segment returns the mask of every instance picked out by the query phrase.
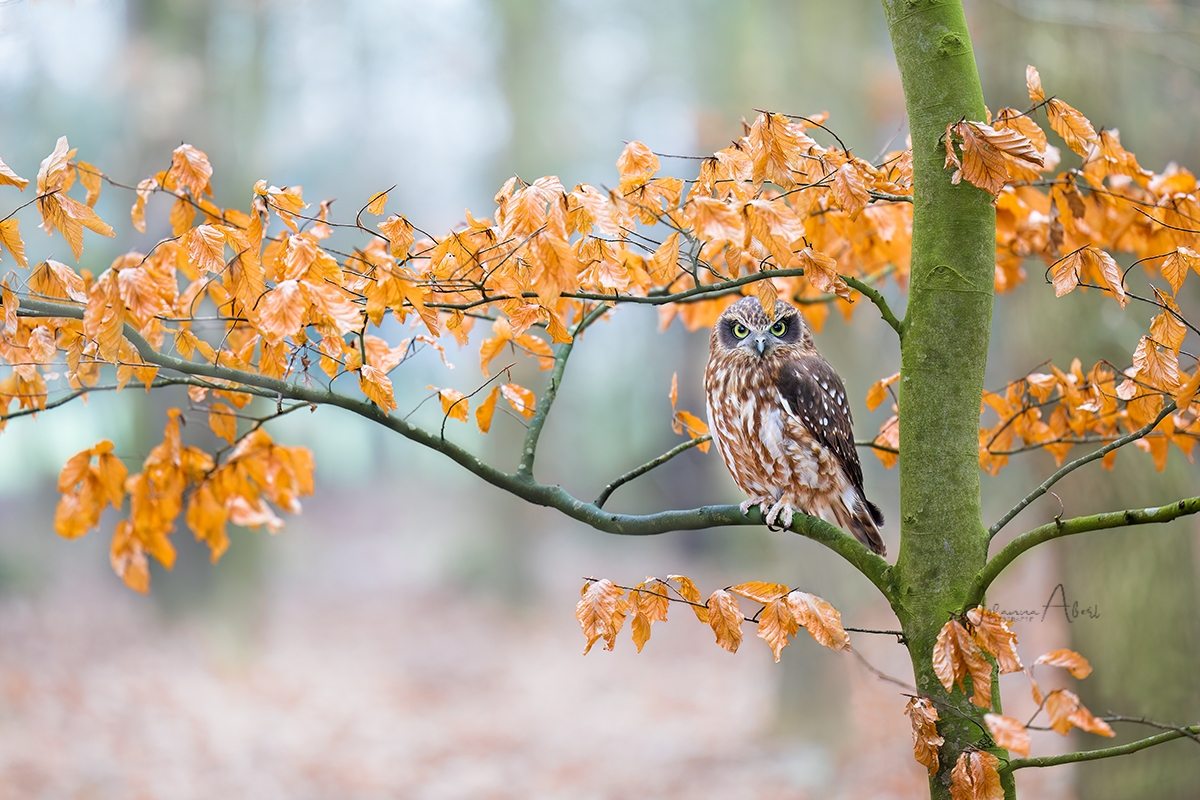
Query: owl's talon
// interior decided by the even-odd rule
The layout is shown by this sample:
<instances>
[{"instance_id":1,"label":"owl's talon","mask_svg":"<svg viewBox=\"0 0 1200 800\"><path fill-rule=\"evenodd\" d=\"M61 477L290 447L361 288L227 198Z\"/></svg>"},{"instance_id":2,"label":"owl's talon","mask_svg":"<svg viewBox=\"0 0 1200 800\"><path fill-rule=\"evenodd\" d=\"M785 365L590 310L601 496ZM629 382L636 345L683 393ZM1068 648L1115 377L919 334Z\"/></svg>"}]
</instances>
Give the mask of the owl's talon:
<instances>
[{"instance_id":1,"label":"owl's talon","mask_svg":"<svg viewBox=\"0 0 1200 800\"><path fill-rule=\"evenodd\" d=\"M759 496L754 497L750 497L739 505L739 509L744 516L748 515L751 508L758 505L762 514L765 517L769 509L769 503L773 502L774 498Z\"/></svg>"}]
</instances>

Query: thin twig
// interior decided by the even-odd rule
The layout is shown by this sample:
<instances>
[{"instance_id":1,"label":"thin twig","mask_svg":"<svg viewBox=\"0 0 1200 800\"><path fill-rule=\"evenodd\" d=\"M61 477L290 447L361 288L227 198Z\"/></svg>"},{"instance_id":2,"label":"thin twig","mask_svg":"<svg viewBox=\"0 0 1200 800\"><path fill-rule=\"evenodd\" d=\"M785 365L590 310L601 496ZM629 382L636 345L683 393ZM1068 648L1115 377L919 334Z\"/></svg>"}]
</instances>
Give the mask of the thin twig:
<instances>
[{"instance_id":1,"label":"thin twig","mask_svg":"<svg viewBox=\"0 0 1200 800\"><path fill-rule=\"evenodd\" d=\"M1139 429L1117 439L1104 446L1061 467L1034 490L1027 495L989 529L989 538L994 538L997 533L1032 502L1046 493L1051 487L1068 474L1093 461L1102 458L1110 452L1144 437L1156 428L1159 423L1176 409L1175 400L1169 400L1154 420Z\"/></svg>"},{"instance_id":2,"label":"thin twig","mask_svg":"<svg viewBox=\"0 0 1200 800\"><path fill-rule=\"evenodd\" d=\"M674 458L676 456L692 448L712 440L711 434L705 434L680 444L648 462L624 474L607 484L594 502L597 507L602 507L607 500L616 489Z\"/></svg>"}]
</instances>

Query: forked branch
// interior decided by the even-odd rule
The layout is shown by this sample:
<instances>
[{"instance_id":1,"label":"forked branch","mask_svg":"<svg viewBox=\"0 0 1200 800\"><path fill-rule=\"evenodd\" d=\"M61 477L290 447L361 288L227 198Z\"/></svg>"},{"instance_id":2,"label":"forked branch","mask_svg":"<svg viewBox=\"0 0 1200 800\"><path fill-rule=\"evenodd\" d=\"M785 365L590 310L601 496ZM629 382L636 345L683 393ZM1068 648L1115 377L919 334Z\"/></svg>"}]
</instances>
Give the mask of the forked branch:
<instances>
[{"instance_id":1,"label":"forked branch","mask_svg":"<svg viewBox=\"0 0 1200 800\"><path fill-rule=\"evenodd\" d=\"M1125 445L1143 438L1153 431L1162 420L1176 410L1176 403L1172 400L1168 400L1156 418L1141 428L1117 439L1102 447L1086 455L1065 464L1019 502L989 529L989 537L993 538L997 533L1031 503L1049 491L1051 487L1068 474L1085 465L1100 458Z\"/></svg>"},{"instance_id":2,"label":"forked branch","mask_svg":"<svg viewBox=\"0 0 1200 800\"><path fill-rule=\"evenodd\" d=\"M595 504L578 499L559 486L537 483L532 476L532 460L526 472L507 473L481 461L476 455L442 437L387 413L369 400L355 398L327 390L206 363L181 359L158 352L138 331L126 323L123 334L146 363L186 375L240 384L235 390L345 409L433 450L438 451L487 482L533 504L550 507L603 532L624 535L653 535L676 531L764 523L758 508L744 515L736 505L721 505L636 515L607 512ZM895 593L889 564L862 544L825 520L797 514L790 530L831 548L858 569L891 601ZM18 311L21 315L83 319L84 307L22 297ZM566 360L561 358L559 373Z\"/></svg>"},{"instance_id":3,"label":"forked branch","mask_svg":"<svg viewBox=\"0 0 1200 800\"><path fill-rule=\"evenodd\" d=\"M991 558L977 576L964 605L965 609L981 603L988 587L1009 564L1024 552L1047 541L1065 536L1092 531L1155 523L1166 523L1179 517L1200 513L1200 497L1192 497L1156 508L1132 509L1064 520L1056 520L1021 534Z\"/></svg>"}]
</instances>

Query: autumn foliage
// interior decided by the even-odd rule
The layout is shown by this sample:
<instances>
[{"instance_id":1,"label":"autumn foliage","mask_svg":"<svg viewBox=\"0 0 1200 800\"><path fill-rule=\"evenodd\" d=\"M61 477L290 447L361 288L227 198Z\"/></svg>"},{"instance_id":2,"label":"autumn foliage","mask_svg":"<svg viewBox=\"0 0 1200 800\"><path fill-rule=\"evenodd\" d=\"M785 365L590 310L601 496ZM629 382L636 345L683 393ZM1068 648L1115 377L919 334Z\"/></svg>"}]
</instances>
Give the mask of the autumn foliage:
<instances>
[{"instance_id":1,"label":"autumn foliage","mask_svg":"<svg viewBox=\"0 0 1200 800\"><path fill-rule=\"evenodd\" d=\"M82 160L62 137L37 170L35 197L0 220L0 244L16 264L0 284L0 425L91 392L182 385L222 445L212 453L181 441L181 411L172 411L163 438L139 465L123 463L106 440L74 456L61 471L55 529L69 539L86 534L110 505L119 512L110 550L113 567L131 589L148 590L150 558L170 569L175 551L170 538L182 523L219 558L229 545L227 525L280 529L278 511L297 512L314 485L311 453L274 442L261 425L292 409L323 401L386 420L397 409L396 370L418 349L476 345L485 384L427 387L442 412L440 431L412 434L445 441L453 423L471 423L487 434L505 409L537 435L558 377L540 391L518 384L501 362L528 360L543 370L559 370L572 342L618 304L652 305L664 327L677 319L691 331L709 326L741 294L754 294L770 310L778 297L795 303L818 332L833 308L849 318L865 295L899 331L877 289L888 282L907 286L912 233L912 153L904 148L866 162L829 133L824 118L761 113L732 144L703 159L688 178L663 174L660 156L636 140L622 150L615 188L512 177L496 193L494 209L447 232L429 233L389 207L388 190L371 195L351 220L338 221L328 201L311 206L300 187L255 183L245 209L219 207L212 198L213 167L200 149L181 144L163 171L128 186ZM1163 469L1172 444L1190 459L1196 436L1200 369L1181 363L1183 337L1190 328L1175 299L1190 271L1200 272L1200 187L1191 172L1175 166L1157 174L1141 167L1113 130L1097 130L1078 110L1044 92L1036 69L1027 72L1030 106L949 124L941 141L951 182L973 184L992 196L997 217L995 289L1004 292L1026 280L1025 264L1039 258L1056 295L1095 289L1124 307L1132 298L1159 308L1126 364L1046 365L980 397L979 461L993 475L1017 453L1044 448L1061 464L1075 445L1133 440ZM576 612L590 648L601 639L610 650L628 617L639 651L672 602L687 604L726 650L737 651L749 620L777 659L801 627L831 650L850 647L837 610L820 598L779 584L745 583L702 596L689 578L674 575L625 588L602 579L586 583ZM1052 729L1112 733L1065 688L1043 693L1019 659L1007 620L974 607L943 626L932 658L937 677L982 709L992 708L992 674L1025 671ZM117 257L107 269L73 267L49 258L31 264L19 214L32 204L47 235L61 234L78 263L87 235L115 235L93 210L102 191L128 191L131 227L146 234L149 204L168 203L170 234ZM989 753L964 751L953 769L956 797L997 797L997 759ZM936 770L938 707L925 697L909 703L918 762ZM986 722L996 744L1022 754L1030 747L1024 724L990 713ZM706 424L678 406L673 384L671 426L707 450ZM900 457L897 415L890 417L870 446L888 467ZM1034 661L1086 676L1087 662L1067 650ZM871 410L893 397L896 374L873 384L865 400ZM0 183L24 191L29 182L0 161ZM1139 264L1151 289L1135 292L1128 273ZM1042 115L1070 155L1056 147L1038 120ZM524 481L533 467L530 448L517 471ZM762 606L746 618L737 598Z\"/></svg>"}]
</instances>

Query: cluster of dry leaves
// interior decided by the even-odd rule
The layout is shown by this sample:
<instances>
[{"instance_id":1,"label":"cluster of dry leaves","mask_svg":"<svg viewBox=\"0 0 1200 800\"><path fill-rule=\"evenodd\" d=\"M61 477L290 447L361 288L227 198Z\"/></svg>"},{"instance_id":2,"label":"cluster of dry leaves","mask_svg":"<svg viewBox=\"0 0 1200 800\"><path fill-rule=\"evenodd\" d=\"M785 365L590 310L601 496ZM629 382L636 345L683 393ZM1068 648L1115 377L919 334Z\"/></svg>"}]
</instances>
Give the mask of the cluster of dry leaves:
<instances>
[{"instance_id":1,"label":"cluster of dry leaves","mask_svg":"<svg viewBox=\"0 0 1200 800\"><path fill-rule=\"evenodd\" d=\"M742 642L742 622L758 624L758 636L770 646L777 663L783 649L803 626L820 645L836 651L848 648L850 638L842 626L840 613L823 598L776 583L750 582L714 591L704 603L694 582L685 575L668 575L667 580L651 577L634 587L619 586L607 579L588 579L582 588L576 616L587 639L585 655L599 639L604 639L606 650L612 650L627 616L632 614L632 637L639 653L650 637L652 622L666 621L670 601L688 604L699 621L710 625L720 647L735 653ZM738 596L763 606L753 617L744 617L737 600Z\"/></svg>"},{"instance_id":2,"label":"cluster of dry leaves","mask_svg":"<svg viewBox=\"0 0 1200 800\"><path fill-rule=\"evenodd\" d=\"M1042 257L1057 295L1093 288L1110 294L1123 308L1131 297L1154 304L1160 309L1134 351L1128 368L1101 361L1085 373L1078 359L1065 371L1053 365L1012 382L998 392L985 391L981 413L995 412L996 422L980 427L980 464L993 475L1015 454L1037 448L1048 450L1060 465L1073 445L1111 441L1147 427L1137 446L1152 454L1157 469L1165 469L1169 446L1174 443L1189 459L1200 430L1200 416L1192 405L1200 388L1200 368L1189 374L1179 362L1187 330L1194 330L1175 300L1189 272L1200 272L1200 186L1191 172L1172 164L1161 175L1139 167L1136 157L1121 146L1117 130L1096 130L1088 119L1062 100L1046 97L1036 68L1026 70L1031 110L1002 109L985 124L966 120L948 126L945 136L946 166L956 183L963 179L994 195L997 212L997 253L995 288L1008 290L1025 279L1024 263L1033 256ZM1126 287L1127 273L1108 251L1134 254L1149 277L1163 280L1143 299ZM1060 153L1033 117L1044 108L1051 128L1083 162L1048 178L1060 163ZM895 415L885 422L875 440L878 457L889 467L896 464L899 434ZM882 403L899 374L878 381L867 393L870 410ZM1105 468L1113 467L1115 449L1103 458Z\"/></svg>"},{"instance_id":3,"label":"cluster of dry leaves","mask_svg":"<svg viewBox=\"0 0 1200 800\"><path fill-rule=\"evenodd\" d=\"M1064 736L1074 727L1107 737L1115 735L1109 725L1089 712L1074 692L1060 687L1044 695L1032 670L1041 665L1065 668L1077 679L1087 678L1092 668L1084 656L1067 649L1054 650L1038 657L1030 668L1024 668L1016 649L1017 639L1011 628L1011 620L984 608L978 607L969 610L963 619L951 619L943 626L937 638L932 658L935 673L948 692L956 686L965 694L964 679L969 678L972 691L969 702L983 709L993 709L992 682L993 668L1001 674L1024 672L1029 679L1033 698L1039 708L1026 724L1007 716L990 712L984 715L984 722L996 746L1026 757L1030 754L1029 727L1044 710L1049 717L1049 728ZM1000 782L998 757L983 750L971 749L960 754L951 773L953 797L965 800L1001 800L1004 795ZM904 711L911 719L914 744L914 758L934 775L939 767L939 748L945 743L935 727L939 717L936 702L929 697L913 696Z\"/></svg>"},{"instance_id":4,"label":"cluster of dry leaves","mask_svg":"<svg viewBox=\"0 0 1200 800\"><path fill-rule=\"evenodd\" d=\"M606 650L612 650L628 616L632 615L632 638L639 652L650 637L652 623L666 620L671 602L688 605L698 620L711 626L718 645L735 653L743 640L742 623L758 624L758 636L770 646L776 661L802 626L820 644L836 651L849 649L849 637L842 625L840 613L828 602L816 596L775 583L751 582L716 590L704 601L694 582L684 575L668 575L666 579L650 577L633 587L620 586L607 579L586 580L575 613L586 639L585 654L602 638ZM1038 657L1027 669L1016 650L1017 638L1007 617L978 606L961 617L949 620L939 632L931 658L935 673L948 692L966 692L969 678L971 704L988 711L983 720L996 746L1026 757L1030 754L1029 726L1045 711L1049 728L1065 736L1073 727L1107 737L1115 735L1110 726L1083 706L1077 694L1061 687L1044 694L1033 672L1038 665L1065 668L1076 679L1086 678L1092 671L1087 659L1070 649L1053 650ZM983 750L972 749L961 753L951 774L955 798L990 800L1001 798L998 757ZM945 741L937 732L938 704L932 698L913 695L903 712L911 719L915 759L934 775L939 769L939 749ZM1025 673L1038 709L1027 723L993 712L993 669L1000 674ZM750 618L740 610L737 596L757 603L762 607Z\"/></svg>"}]
</instances>

